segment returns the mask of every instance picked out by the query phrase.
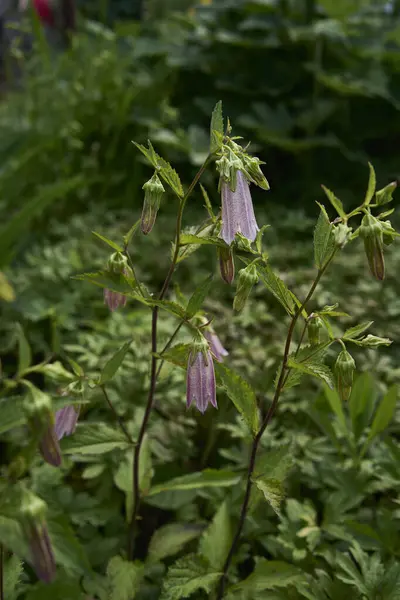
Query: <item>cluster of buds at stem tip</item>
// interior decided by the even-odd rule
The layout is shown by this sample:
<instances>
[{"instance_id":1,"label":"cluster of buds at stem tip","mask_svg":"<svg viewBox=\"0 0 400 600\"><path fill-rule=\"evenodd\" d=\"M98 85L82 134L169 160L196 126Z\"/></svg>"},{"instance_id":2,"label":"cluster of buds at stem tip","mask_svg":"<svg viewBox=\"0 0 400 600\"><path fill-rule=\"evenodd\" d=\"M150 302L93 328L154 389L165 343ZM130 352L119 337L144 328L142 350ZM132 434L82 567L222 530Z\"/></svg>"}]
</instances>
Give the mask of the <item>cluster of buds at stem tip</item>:
<instances>
[{"instance_id":1,"label":"cluster of buds at stem tip","mask_svg":"<svg viewBox=\"0 0 400 600\"><path fill-rule=\"evenodd\" d=\"M258 278L257 269L253 263L244 268L239 271L237 289L233 304L233 307L236 312L240 312L242 311L254 285L258 282Z\"/></svg>"},{"instance_id":2,"label":"cluster of buds at stem tip","mask_svg":"<svg viewBox=\"0 0 400 600\"><path fill-rule=\"evenodd\" d=\"M132 272L128 264L127 257L120 252L115 252L110 257L107 264L107 270L112 273L128 276L132 275ZM104 289L104 301L112 313L120 307L124 307L127 301L127 297L120 293L108 289Z\"/></svg>"},{"instance_id":3,"label":"cluster of buds at stem tip","mask_svg":"<svg viewBox=\"0 0 400 600\"><path fill-rule=\"evenodd\" d=\"M370 270L374 277L379 280L383 280L385 276L385 266L383 250L383 227L381 221L380 221L369 213L367 213L362 220L360 228L360 235L364 242L364 246Z\"/></svg>"},{"instance_id":4,"label":"cluster of buds at stem tip","mask_svg":"<svg viewBox=\"0 0 400 600\"><path fill-rule=\"evenodd\" d=\"M203 331L205 337L209 344L209 348L211 352L215 359L219 362L223 362L224 358L229 354L227 350L223 346L219 337L214 330L205 317L203 317L203 323L206 324L206 328Z\"/></svg>"},{"instance_id":5,"label":"cluster of buds at stem tip","mask_svg":"<svg viewBox=\"0 0 400 600\"><path fill-rule=\"evenodd\" d=\"M217 409L216 392L216 386L213 360L208 343L205 338L201 336L193 340L192 347L188 358L187 377L187 408L189 408L194 401L197 408L200 412L204 413L210 403Z\"/></svg>"},{"instance_id":6,"label":"cluster of buds at stem tip","mask_svg":"<svg viewBox=\"0 0 400 600\"><path fill-rule=\"evenodd\" d=\"M39 498L26 490L23 494L20 509L20 520L22 528L28 542L32 565L38 578L46 583L50 583L54 578L56 574L56 565L51 543L45 519L47 505Z\"/></svg>"},{"instance_id":7,"label":"cluster of buds at stem tip","mask_svg":"<svg viewBox=\"0 0 400 600\"><path fill-rule=\"evenodd\" d=\"M156 172L155 172L151 179L144 184L142 189L145 191L144 201L141 219L141 226L142 232L146 235L150 233L155 223L162 196L165 190Z\"/></svg>"},{"instance_id":8,"label":"cluster of buds at stem tip","mask_svg":"<svg viewBox=\"0 0 400 600\"><path fill-rule=\"evenodd\" d=\"M320 344L320 333L323 326L323 322L321 318L317 315L310 315L307 327L308 337L310 345L314 346Z\"/></svg>"},{"instance_id":9,"label":"cluster of buds at stem tip","mask_svg":"<svg viewBox=\"0 0 400 600\"><path fill-rule=\"evenodd\" d=\"M218 247L218 254L219 262L221 277L227 284L231 285L233 282L235 274L235 266L233 252L230 246L224 247Z\"/></svg>"},{"instance_id":10,"label":"cluster of buds at stem tip","mask_svg":"<svg viewBox=\"0 0 400 600\"><path fill-rule=\"evenodd\" d=\"M334 372L336 380L336 384L339 395L342 401L346 401L350 396L353 383L353 377L356 366L353 358L347 350L343 349L338 356L334 368Z\"/></svg>"},{"instance_id":11,"label":"cluster of buds at stem tip","mask_svg":"<svg viewBox=\"0 0 400 600\"><path fill-rule=\"evenodd\" d=\"M53 466L58 467L61 465L61 452L55 430L55 423L53 414L51 397L31 384L29 384L29 392L24 403L24 407L28 422L34 435L38 435L39 439L39 450L44 460Z\"/></svg>"}]
</instances>

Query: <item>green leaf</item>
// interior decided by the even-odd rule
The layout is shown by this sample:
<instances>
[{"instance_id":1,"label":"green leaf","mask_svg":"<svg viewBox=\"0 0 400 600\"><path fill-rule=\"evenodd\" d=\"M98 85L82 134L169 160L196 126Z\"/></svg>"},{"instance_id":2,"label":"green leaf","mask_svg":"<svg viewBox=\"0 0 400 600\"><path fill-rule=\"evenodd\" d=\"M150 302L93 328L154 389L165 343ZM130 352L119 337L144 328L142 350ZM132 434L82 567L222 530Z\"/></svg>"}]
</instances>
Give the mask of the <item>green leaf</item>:
<instances>
[{"instance_id":1,"label":"green leaf","mask_svg":"<svg viewBox=\"0 0 400 600\"><path fill-rule=\"evenodd\" d=\"M283 482L279 480L275 479L271 479L259 477L253 479L253 481L257 487L263 494L266 500L277 514L280 515L280 507L285 495Z\"/></svg>"},{"instance_id":2,"label":"green leaf","mask_svg":"<svg viewBox=\"0 0 400 600\"><path fill-rule=\"evenodd\" d=\"M157 530L152 536L149 547L148 558L148 562L157 562L162 560L167 557L175 555L189 542L199 536L203 530L203 526L193 523L170 523Z\"/></svg>"},{"instance_id":3,"label":"green leaf","mask_svg":"<svg viewBox=\"0 0 400 600\"><path fill-rule=\"evenodd\" d=\"M171 348L167 351L160 355L160 358L170 363L185 369L187 368L189 354L191 350L191 344L177 344Z\"/></svg>"},{"instance_id":4,"label":"green leaf","mask_svg":"<svg viewBox=\"0 0 400 600\"><path fill-rule=\"evenodd\" d=\"M298 568L288 563L277 561L269 561L263 558L258 561L253 573L248 578L231 588L232 590L252 590L253 593L260 592L277 588L284 588L301 583L305 581L305 574Z\"/></svg>"},{"instance_id":5,"label":"green leaf","mask_svg":"<svg viewBox=\"0 0 400 600\"><path fill-rule=\"evenodd\" d=\"M320 208L320 213L314 232L314 248L315 264L318 269L322 269L328 260L330 259L335 248L335 244L333 232L333 226L330 222L324 206L319 204Z\"/></svg>"},{"instance_id":6,"label":"green leaf","mask_svg":"<svg viewBox=\"0 0 400 600\"><path fill-rule=\"evenodd\" d=\"M22 576L24 570L22 561L15 555L12 555L9 559L4 562L4 600L17 600L20 590L20 584Z\"/></svg>"},{"instance_id":7,"label":"green leaf","mask_svg":"<svg viewBox=\"0 0 400 600\"><path fill-rule=\"evenodd\" d=\"M222 570L232 542L232 532L227 502L225 501L220 506L214 517L212 522L203 534L200 541L199 550L200 554L205 558L210 566L217 571Z\"/></svg>"},{"instance_id":8,"label":"green leaf","mask_svg":"<svg viewBox=\"0 0 400 600\"><path fill-rule=\"evenodd\" d=\"M22 373L28 368L30 367L32 360L32 356L31 349L29 343L26 338L23 330L20 324L18 324L17 326L18 344L19 350L18 373L19 376Z\"/></svg>"},{"instance_id":9,"label":"green leaf","mask_svg":"<svg viewBox=\"0 0 400 600\"><path fill-rule=\"evenodd\" d=\"M186 320L187 318L186 314L186 310L181 306L175 302L163 300L154 300L146 300L143 302L149 306L157 306L176 317L182 320Z\"/></svg>"},{"instance_id":10,"label":"green leaf","mask_svg":"<svg viewBox=\"0 0 400 600\"><path fill-rule=\"evenodd\" d=\"M82 368L76 361L69 357L67 357L67 359L71 366L74 372L77 377L81 377L84 375L84 371Z\"/></svg>"},{"instance_id":11,"label":"green leaf","mask_svg":"<svg viewBox=\"0 0 400 600\"><path fill-rule=\"evenodd\" d=\"M207 564L198 557L194 555L188 555L178 560L169 568L163 584L163 588L160 600L179 600L183 598L187 598L196 591L201 589L210 594L221 574L214 572L209 572Z\"/></svg>"},{"instance_id":12,"label":"green leaf","mask_svg":"<svg viewBox=\"0 0 400 600\"><path fill-rule=\"evenodd\" d=\"M92 230L92 234L109 246L115 250L122 253L123 252L123 248L108 238Z\"/></svg>"},{"instance_id":13,"label":"green leaf","mask_svg":"<svg viewBox=\"0 0 400 600\"><path fill-rule=\"evenodd\" d=\"M133 291L137 288L137 284L134 278L130 276L127 276L121 273L115 273L107 271L98 271L100 272L89 273L85 273L73 276L72 279L81 281L85 281L106 289L116 292L135 297Z\"/></svg>"},{"instance_id":14,"label":"green leaf","mask_svg":"<svg viewBox=\"0 0 400 600\"><path fill-rule=\"evenodd\" d=\"M375 437L385 430L392 419L394 415L396 407L398 391L397 385L393 385L384 396L378 407L368 435L367 444Z\"/></svg>"},{"instance_id":15,"label":"green leaf","mask_svg":"<svg viewBox=\"0 0 400 600\"><path fill-rule=\"evenodd\" d=\"M62 516L50 517L48 515L47 522L49 533L57 563L60 564L67 573L73 575L80 575L86 573L90 570L90 564L85 552L78 540L74 532L70 526L66 517Z\"/></svg>"},{"instance_id":16,"label":"green leaf","mask_svg":"<svg viewBox=\"0 0 400 600\"><path fill-rule=\"evenodd\" d=\"M335 209L339 216L343 218L346 218L346 214L344 210L342 202L335 196L335 194L323 185L321 186L327 197L330 202Z\"/></svg>"},{"instance_id":17,"label":"green leaf","mask_svg":"<svg viewBox=\"0 0 400 600\"><path fill-rule=\"evenodd\" d=\"M195 315L201 307L210 289L213 279L213 275L210 275L196 288L189 300L188 305L186 311L187 316L189 319Z\"/></svg>"},{"instance_id":18,"label":"green leaf","mask_svg":"<svg viewBox=\"0 0 400 600\"><path fill-rule=\"evenodd\" d=\"M106 364L103 368L100 377L98 384L102 385L111 380L114 376L121 365L125 357L131 346L132 340L130 340L123 345L111 358Z\"/></svg>"},{"instance_id":19,"label":"green leaf","mask_svg":"<svg viewBox=\"0 0 400 600\"><path fill-rule=\"evenodd\" d=\"M39 582L34 585L30 584L28 594L23 598L26 600L87 600L87 596L81 591L79 583L76 579L74 580L66 575L58 573L56 580L49 584L47 583Z\"/></svg>"},{"instance_id":20,"label":"green leaf","mask_svg":"<svg viewBox=\"0 0 400 600\"><path fill-rule=\"evenodd\" d=\"M373 325L373 321L369 321L371 322L366 322L347 329L343 335L343 340L348 340L353 339L358 337Z\"/></svg>"},{"instance_id":21,"label":"green leaf","mask_svg":"<svg viewBox=\"0 0 400 600\"><path fill-rule=\"evenodd\" d=\"M342 427L345 431L347 430L346 421L341 400L336 390L335 389L331 389L327 386L324 386L324 390L325 396L331 408L337 417Z\"/></svg>"},{"instance_id":22,"label":"green leaf","mask_svg":"<svg viewBox=\"0 0 400 600\"><path fill-rule=\"evenodd\" d=\"M115 556L109 560L107 568L107 582L109 590L109 600L131 600L136 597L143 576L144 568L142 564L138 561L132 562L125 560L119 556Z\"/></svg>"},{"instance_id":23,"label":"green leaf","mask_svg":"<svg viewBox=\"0 0 400 600\"><path fill-rule=\"evenodd\" d=\"M157 172L178 196L182 198L184 195L180 179L177 173L167 161L166 161L156 153L150 141L148 141L148 148L146 148L140 144L133 142L138 149L143 153L151 164L156 168Z\"/></svg>"},{"instance_id":24,"label":"green leaf","mask_svg":"<svg viewBox=\"0 0 400 600\"><path fill-rule=\"evenodd\" d=\"M375 193L376 187L376 176L374 168L372 164L368 162L369 170L369 180L366 194L364 202L364 205L369 205Z\"/></svg>"},{"instance_id":25,"label":"green leaf","mask_svg":"<svg viewBox=\"0 0 400 600\"><path fill-rule=\"evenodd\" d=\"M289 355L289 360L293 360L297 363L304 363L309 362L314 363L321 363L324 355L328 347L332 342L326 342L313 346L303 346L299 351ZM305 371L298 369L291 369L288 374L285 381L284 388L286 390L299 384L305 372ZM280 365L275 380L275 386L277 386L281 367Z\"/></svg>"},{"instance_id":26,"label":"green leaf","mask_svg":"<svg viewBox=\"0 0 400 600\"><path fill-rule=\"evenodd\" d=\"M212 113L211 123L210 128L210 153L212 154L219 150L220 146L221 147L224 134L224 125L222 107L222 101L219 101L216 105Z\"/></svg>"},{"instance_id":27,"label":"green leaf","mask_svg":"<svg viewBox=\"0 0 400 600\"><path fill-rule=\"evenodd\" d=\"M220 363L215 362L214 365L217 381L224 389L232 402L245 421L252 433L256 435L259 429L259 413L255 394L249 383L236 373Z\"/></svg>"},{"instance_id":28,"label":"green leaf","mask_svg":"<svg viewBox=\"0 0 400 600\"><path fill-rule=\"evenodd\" d=\"M368 371L357 377L353 386L349 400L349 408L354 434L357 440L365 430L369 422L373 411L375 396L375 387L372 375Z\"/></svg>"},{"instance_id":29,"label":"green leaf","mask_svg":"<svg viewBox=\"0 0 400 600\"><path fill-rule=\"evenodd\" d=\"M23 559L29 556L29 549L26 540L19 522L15 518L11 518L7 516L0 515L0 542L9 550L13 552ZM4 507L0 508L4 510Z\"/></svg>"},{"instance_id":30,"label":"green leaf","mask_svg":"<svg viewBox=\"0 0 400 600\"><path fill-rule=\"evenodd\" d=\"M289 358L288 363L288 367L298 370L303 373L311 375L319 379L328 385L332 390L334 387L334 380L333 375L329 367L321 363L308 361L306 362L298 362L293 358Z\"/></svg>"},{"instance_id":31,"label":"green leaf","mask_svg":"<svg viewBox=\"0 0 400 600\"><path fill-rule=\"evenodd\" d=\"M383 338L369 334L364 338L356 340L350 340L354 343L360 346L365 347L369 347L388 346L392 344L392 340L388 338Z\"/></svg>"},{"instance_id":32,"label":"green leaf","mask_svg":"<svg viewBox=\"0 0 400 600\"><path fill-rule=\"evenodd\" d=\"M293 454L291 444L284 444L280 448L268 451L264 450L259 453L257 457L252 480L276 513L280 515L280 506L285 496L284 485L284 481L293 465Z\"/></svg>"},{"instance_id":33,"label":"green leaf","mask_svg":"<svg viewBox=\"0 0 400 600\"><path fill-rule=\"evenodd\" d=\"M289 315L293 315L295 305L292 294L281 279L276 275L268 265L263 266L257 263L257 268L258 274L262 282L282 305L288 313Z\"/></svg>"},{"instance_id":34,"label":"green leaf","mask_svg":"<svg viewBox=\"0 0 400 600\"><path fill-rule=\"evenodd\" d=\"M237 484L240 479L240 475L231 471L212 469L205 469L205 470L178 477L152 487L149 493L149 497L155 495L161 492L175 490L182 490L201 489L209 487L229 487Z\"/></svg>"},{"instance_id":35,"label":"green leaf","mask_svg":"<svg viewBox=\"0 0 400 600\"><path fill-rule=\"evenodd\" d=\"M192 244L201 245L212 245L222 247L226 247L226 243L222 240L215 236L202 236L194 234L183 233L180 238L180 245L184 246Z\"/></svg>"},{"instance_id":36,"label":"green leaf","mask_svg":"<svg viewBox=\"0 0 400 600\"><path fill-rule=\"evenodd\" d=\"M61 442L62 451L67 454L97 455L107 453L117 448L123 449L128 446L127 441L123 433L119 430L110 427L102 423L83 423L78 425L76 432L71 436L63 438Z\"/></svg>"},{"instance_id":37,"label":"green leaf","mask_svg":"<svg viewBox=\"0 0 400 600\"><path fill-rule=\"evenodd\" d=\"M23 409L23 398L16 396L9 397L0 399L0 435L8 431L26 424L26 415Z\"/></svg>"}]
</instances>

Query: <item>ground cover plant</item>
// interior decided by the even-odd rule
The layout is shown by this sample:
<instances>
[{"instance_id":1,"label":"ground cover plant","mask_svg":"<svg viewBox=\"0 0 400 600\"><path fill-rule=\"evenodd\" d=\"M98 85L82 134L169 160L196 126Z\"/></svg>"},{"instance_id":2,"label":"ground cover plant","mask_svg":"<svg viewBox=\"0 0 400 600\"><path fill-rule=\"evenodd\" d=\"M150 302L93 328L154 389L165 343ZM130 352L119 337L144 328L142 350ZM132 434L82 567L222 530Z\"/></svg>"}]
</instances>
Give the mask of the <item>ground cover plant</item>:
<instances>
[{"instance_id":1,"label":"ground cover plant","mask_svg":"<svg viewBox=\"0 0 400 600\"><path fill-rule=\"evenodd\" d=\"M155 171L143 185L144 205L137 222L96 226L94 237L105 249L82 242L93 234L79 222L74 239L66 237L54 259L67 272L67 298L76 297L75 305L52 313L50 307L63 298L44 283L29 314L30 291L23 274L5 273L22 300L9 308L9 315L25 314L26 328L3 325L9 345L18 344L18 364L4 364L0 409L2 442L5 453L2 470L0 537L2 544L4 598L183 598L187 597L270 598L397 598L399 594L399 465L396 375L391 364L378 370L378 380L356 368L383 356L395 362L385 318L379 323L382 280L391 269L391 243L398 237L389 220L395 181L379 189L372 164L366 189L358 192L359 204L348 211L330 189L322 189L314 235L291 250L304 262L285 274L286 254L281 252L279 272L274 259L280 244L269 246L270 228L254 213L250 192L257 184L264 193L273 195L258 160L233 132L218 102L211 119L209 156L185 192L177 172L149 145L136 145ZM157 247L163 237L151 239L162 226L167 188L176 196L176 214L171 253L161 260L155 287L146 267L157 254L146 255L145 249ZM336 287L342 267L352 276L346 253L357 244L354 266L359 272L361 256L367 268L357 282L364 294L361 306ZM208 198L219 196L199 184L206 168L218 172L221 209ZM199 224L182 225L186 210L194 198L205 207L195 212ZM50 266L43 272L48 281L59 282L63 272ZM44 264L33 254L25 273ZM40 363L31 351L31 336L41 356ZM377 313L376 325L368 320L370 308ZM79 332L75 326L80 310L84 315ZM354 303L356 321L347 326ZM69 265L75 254L73 279Z\"/></svg>"}]
</instances>

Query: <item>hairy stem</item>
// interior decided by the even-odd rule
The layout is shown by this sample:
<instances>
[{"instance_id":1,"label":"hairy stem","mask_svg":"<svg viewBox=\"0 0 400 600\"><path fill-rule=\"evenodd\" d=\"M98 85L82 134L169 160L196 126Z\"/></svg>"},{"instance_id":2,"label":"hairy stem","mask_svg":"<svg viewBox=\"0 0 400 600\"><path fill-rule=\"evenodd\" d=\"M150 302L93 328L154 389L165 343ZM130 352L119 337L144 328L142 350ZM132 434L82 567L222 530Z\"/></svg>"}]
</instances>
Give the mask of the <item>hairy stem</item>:
<instances>
[{"instance_id":1,"label":"hairy stem","mask_svg":"<svg viewBox=\"0 0 400 600\"><path fill-rule=\"evenodd\" d=\"M226 584L227 574L237 547L242 531L247 514L249 504L252 485L252 476L254 471L257 453L258 448L262 437L267 427L274 415L289 371L288 364L291 343L296 324L304 309L311 298L323 274L333 258L334 254L319 271L302 305L298 307L291 320L286 339L281 368L274 396L272 402L259 430L253 441L247 472L247 478L245 494L242 505L237 529L228 554L223 569L223 573L219 582L217 600L222 600L224 593Z\"/></svg>"},{"instance_id":2,"label":"hairy stem","mask_svg":"<svg viewBox=\"0 0 400 600\"><path fill-rule=\"evenodd\" d=\"M133 504L129 532L128 554L131 561L134 557L134 540L136 531L136 527L140 504L139 474L140 454L143 441L151 414L154 402L158 371L157 370L157 327L158 323L159 307L155 306L152 311L151 352L152 352L151 365L150 383L147 402L136 445L134 449L133 472ZM175 248L170 267L158 297L158 300L163 300L167 292L178 261L184 208L188 199L201 177L211 159L210 155L199 170L189 187L186 193L180 201L176 224L175 239Z\"/></svg>"}]
</instances>

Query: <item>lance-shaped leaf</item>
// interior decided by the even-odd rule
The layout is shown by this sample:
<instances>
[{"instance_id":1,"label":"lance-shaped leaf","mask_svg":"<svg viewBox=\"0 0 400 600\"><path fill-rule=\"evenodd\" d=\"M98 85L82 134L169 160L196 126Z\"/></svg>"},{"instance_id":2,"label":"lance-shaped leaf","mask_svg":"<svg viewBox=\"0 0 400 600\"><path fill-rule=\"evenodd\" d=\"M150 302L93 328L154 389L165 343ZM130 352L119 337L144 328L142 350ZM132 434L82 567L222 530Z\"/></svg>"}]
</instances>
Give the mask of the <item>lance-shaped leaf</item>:
<instances>
[{"instance_id":1,"label":"lance-shaped leaf","mask_svg":"<svg viewBox=\"0 0 400 600\"><path fill-rule=\"evenodd\" d=\"M192 349L192 344L177 344L162 354L158 355L159 358L184 369L187 369L188 359L189 355Z\"/></svg>"},{"instance_id":2,"label":"lance-shaped leaf","mask_svg":"<svg viewBox=\"0 0 400 600\"><path fill-rule=\"evenodd\" d=\"M180 238L180 245L185 246L193 244L200 245L212 245L220 247L226 248L226 243L218 237L214 236L202 236L197 234L183 233Z\"/></svg>"},{"instance_id":3,"label":"lance-shaped leaf","mask_svg":"<svg viewBox=\"0 0 400 600\"><path fill-rule=\"evenodd\" d=\"M216 362L214 366L218 385L222 386L253 434L256 435L259 429L259 413L255 394L248 382L239 375L220 363Z\"/></svg>"},{"instance_id":4,"label":"lance-shaped leaf","mask_svg":"<svg viewBox=\"0 0 400 600\"><path fill-rule=\"evenodd\" d=\"M252 480L253 482L262 493L267 501L278 515L280 514L280 507L285 495L284 482L289 472L293 465L293 455L291 445L285 445L277 449L270 451L262 451L257 457Z\"/></svg>"},{"instance_id":5,"label":"lance-shaped leaf","mask_svg":"<svg viewBox=\"0 0 400 600\"><path fill-rule=\"evenodd\" d=\"M219 101L214 108L211 119L210 130L210 153L212 154L220 148L222 144L224 133L224 125L222 107L222 101Z\"/></svg>"},{"instance_id":6,"label":"lance-shaped leaf","mask_svg":"<svg viewBox=\"0 0 400 600\"><path fill-rule=\"evenodd\" d=\"M122 253L123 252L123 248L119 245L108 238L92 230L92 234L109 246L115 250Z\"/></svg>"},{"instance_id":7,"label":"lance-shaped leaf","mask_svg":"<svg viewBox=\"0 0 400 600\"><path fill-rule=\"evenodd\" d=\"M193 523L170 523L157 530L153 535L150 542L148 556L148 562L158 562L169 556L176 554L189 542L199 536L204 529L204 525Z\"/></svg>"},{"instance_id":8,"label":"lance-shaped leaf","mask_svg":"<svg viewBox=\"0 0 400 600\"><path fill-rule=\"evenodd\" d=\"M333 225L330 223L329 218L323 205L319 204L320 209L320 213L314 232L314 250L315 264L318 269L322 269L328 260L330 259L335 248L335 243L333 231Z\"/></svg>"},{"instance_id":9,"label":"lance-shaped leaf","mask_svg":"<svg viewBox=\"0 0 400 600\"><path fill-rule=\"evenodd\" d=\"M132 339L123 345L109 360L104 367L101 373L99 381L99 385L102 385L113 378L123 361L131 345Z\"/></svg>"},{"instance_id":10,"label":"lance-shaped leaf","mask_svg":"<svg viewBox=\"0 0 400 600\"><path fill-rule=\"evenodd\" d=\"M180 179L177 173L168 162L156 153L150 141L148 141L148 148L147 148L140 144L133 142L137 148L141 151L151 164L156 168L157 172L178 196L182 198L184 194Z\"/></svg>"},{"instance_id":11,"label":"lance-shaped leaf","mask_svg":"<svg viewBox=\"0 0 400 600\"><path fill-rule=\"evenodd\" d=\"M137 287L137 284L135 280L132 276L127 276L122 273L115 273L107 271L98 271L100 272L89 273L85 273L73 276L72 279L89 282L99 287L108 289L114 292L118 292L130 296L134 296L134 291Z\"/></svg>"},{"instance_id":12,"label":"lance-shaped leaf","mask_svg":"<svg viewBox=\"0 0 400 600\"><path fill-rule=\"evenodd\" d=\"M359 337L361 335L368 329L372 326L373 322L374 321L369 321L371 322L366 322L347 329L343 335L343 340L352 340Z\"/></svg>"},{"instance_id":13,"label":"lance-shaped leaf","mask_svg":"<svg viewBox=\"0 0 400 600\"><path fill-rule=\"evenodd\" d=\"M368 162L369 170L369 180L366 194L364 202L364 205L369 205L375 193L376 187L376 176L374 168L372 164Z\"/></svg>"},{"instance_id":14,"label":"lance-shaped leaf","mask_svg":"<svg viewBox=\"0 0 400 600\"><path fill-rule=\"evenodd\" d=\"M31 349L28 341L21 326L18 323L17 327L18 343L19 354L18 367L18 373L19 375L24 371L31 365L32 357Z\"/></svg>"},{"instance_id":15,"label":"lance-shaped leaf","mask_svg":"<svg viewBox=\"0 0 400 600\"><path fill-rule=\"evenodd\" d=\"M214 517L212 522L203 534L200 542L199 549L200 553L207 561L212 568L218 571L222 569L230 548L232 540L232 532L228 507L227 502L223 502L220 506Z\"/></svg>"},{"instance_id":16,"label":"lance-shaped leaf","mask_svg":"<svg viewBox=\"0 0 400 600\"><path fill-rule=\"evenodd\" d=\"M260 279L269 290L281 304L290 316L294 314L295 303L293 299L293 295L283 282L273 271L268 265L261 265L257 263L257 271Z\"/></svg>"},{"instance_id":17,"label":"lance-shaped leaf","mask_svg":"<svg viewBox=\"0 0 400 600\"><path fill-rule=\"evenodd\" d=\"M210 289L213 279L213 275L210 275L196 288L189 300L186 311L187 317L190 318L194 316L198 311L201 307Z\"/></svg>"},{"instance_id":18,"label":"lance-shaped leaf","mask_svg":"<svg viewBox=\"0 0 400 600\"><path fill-rule=\"evenodd\" d=\"M229 487L237 484L240 479L240 475L231 471L212 469L205 469L205 470L178 477L152 487L149 493L149 497L155 495L161 492L175 490L190 490L201 489L211 487Z\"/></svg>"},{"instance_id":19,"label":"lance-shaped leaf","mask_svg":"<svg viewBox=\"0 0 400 600\"><path fill-rule=\"evenodd\" d=\"M129 447L125 436L120 430L112 428L102 423L84 423L78 425L76 431L72 436L63 438L61 445L62 451L67 454L96 455L107 453L117 448L122 449Z\"/></svg>"},{"instance_id":20,"label":"lance-shaped leaf","mask_svg":"<svg viewBox=\"0 0 400 600\"><path fill-rule=\"evenodd\" d=\"M346 214L344 210L342 202L336 197L334 193L323 185L321 186L327 197L330 202L337 212L340 217L345 218L346 218Z\"/></svg>"},{"instance_id":21,"label":"lance-shaped leaf","mask_svg":"<svg viewBox=\"0 0 400 600\"><path fill-rule=\"evenodd\" d=\"M368 347L389 346L394 342L388 338L383 338L369 334L365 337L361 339L351 339L350 341L355 344L364 347Z\"/></svg>"},{"instance_id":22,"label":"lance-shaped leaf","mask_svg":"<svg viewBox=\"0 0 400 600\"><path fill-rule=\"evenodd\" d=\"M377 409L368 436L365 446L365 449L372 439L386 429L393 417L395 412L398 394L398 389L397 385L393 385L384 396Z\"/></svg>"},{"instance_id":23,"label":"lance-shaped leaf","mask_svg":"<svg viewBox=\"0 0 400 600\"><path fill-rule=\"evenodd\" d=\"M311 375L319 379L328 385L332 390L334 386L334 380L333 375L329 367L328 367L322 363L308 361L306 362L298 362L293 358L288 359L288 366L303 373Z\"/></svg>"}]
</instances>

